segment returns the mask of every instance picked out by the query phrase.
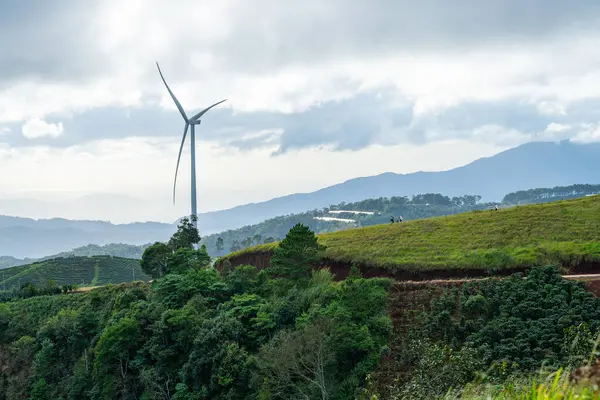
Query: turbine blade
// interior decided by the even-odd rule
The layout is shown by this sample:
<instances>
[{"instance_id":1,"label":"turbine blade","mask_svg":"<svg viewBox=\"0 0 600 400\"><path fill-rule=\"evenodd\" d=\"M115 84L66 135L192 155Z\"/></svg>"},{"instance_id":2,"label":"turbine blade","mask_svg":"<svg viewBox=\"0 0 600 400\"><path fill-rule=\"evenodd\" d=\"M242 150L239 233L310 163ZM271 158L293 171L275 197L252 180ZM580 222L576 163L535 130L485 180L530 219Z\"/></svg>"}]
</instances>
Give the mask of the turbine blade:
<instances>
[{"instance_id":1,"label":"turbine blade","mask_svg":"<svg viewBox=\"0 0 600 400\"><path fill-rule=\"evenodd\" d=\"M218 102L201 111L195 115L191 118L191 121L195 121L199 119L201 117L208 111L212 108L226 101L226 99L223 100Z\"/></svg>"},{"instance_id":2,"label":"turbine blade","mask_svg":"<svg viewBox=\"0 0 600 400\"><path fill-rule=\"evenodd\" d=\"M175 204L175 199L176 183L178 171L178 169L180 162L182 151L186 137L189 124L190 123L186 122L184 130L184 132L179 151L176 168L174 181L173 192L173 204Z\"/></svg>"},{"instance_id":3,"label":"turbine blade","mask_svg":"<svg viewBox=\"0 0 600 400\"><path fill-rule=\"evenodd\" d=\"M162 80L166 87L169 93L181 114L185 121L188 122L188 119L186 114L181 104L176 97L168 85L165 79L159 66L158 62L156 62L157 67Z\"/></svg>"}]
</instances>

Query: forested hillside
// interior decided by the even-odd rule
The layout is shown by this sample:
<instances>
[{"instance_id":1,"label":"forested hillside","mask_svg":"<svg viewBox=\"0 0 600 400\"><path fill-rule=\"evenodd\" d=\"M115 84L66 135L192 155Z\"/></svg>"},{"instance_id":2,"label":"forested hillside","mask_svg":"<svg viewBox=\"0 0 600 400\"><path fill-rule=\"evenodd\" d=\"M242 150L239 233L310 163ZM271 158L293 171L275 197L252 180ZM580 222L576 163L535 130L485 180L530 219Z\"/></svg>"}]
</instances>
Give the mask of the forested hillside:
<instances>
[{"instance_id":1,"label":"forested hillside","mask_svg":"<svg viewBox=\"0 0 600 400\"><path fill-rule=\"evenodd\" d=\"M539 267L531 270L526 277L518 273L508 278L458 282L433 282L420 285L397 283L390 292L390 309L394 322L393 333L389 343L390 351L383 359L370 387L362 399L378 399L397 400L462 399L466 400L583 399L597 399L598 391L593 386L598 378L597 364L592 364L599 354L594 348L600 338L600 300L585 290L582 284L562 279L555 267Z\"/></svg>"},{"instance_id":2,"label":"forested hillside","mask_svg":"<svg viewBox=\"0 0 600 400\"><path fill-rule=\"evenodd\" d=\"M335 283L328 269L312 270L328 250L305 225L295 225L277 248L267 269L260 271L250 265L218 272L210 266L205 247L193 250L200 237L186 219L168 242L154 244L143 253L142 268L155 279L152 285L143 282L107 286L83 293L36 296L0 303L0 400L172 399L177 400L217 399L328 399L335 400L418 399L523 399L530 391L560 398L559 393L580 394L592 387L585 369L578 372L576 380L567 380L569 373L549 375L562 366L572 368L584 365L592 351L600 326L600 300L585 290L581 283L565 281L554 267L533 268L527 276L464 282L458 285L416 287L379 278L365 280L355 268L344 282ZM544 382L548 375L561 385Z\"/></svg>"},{"instance_id":3,"label":"forested hillside","mask_svg":"<svg viewBox=\"0 0 600 400\"><path fill-rule=\"evenodd\" d=\"M87 293L36 297L0 304L0 399L171 399L315 398L352 399L367 375L376 368L391 326L386 311L388 281L355 279L339 285L334 283L326 271L312 275L306 266L290 272L289 260L283 257L276 271L278 278L251 268L243 268L220 275L209 266L205 249L193 250L191 245L198 240L188 225L181 228L165 246L169 251L162 254L158 245L149 248L144 255L142 267L156 279L152 286L143 283L104 287ZM299 262L311 260L310 248L301 245ZM304 229L300 243L313 239L313 249L318 248L311 232Z\"/></svg>"}]
</instances>

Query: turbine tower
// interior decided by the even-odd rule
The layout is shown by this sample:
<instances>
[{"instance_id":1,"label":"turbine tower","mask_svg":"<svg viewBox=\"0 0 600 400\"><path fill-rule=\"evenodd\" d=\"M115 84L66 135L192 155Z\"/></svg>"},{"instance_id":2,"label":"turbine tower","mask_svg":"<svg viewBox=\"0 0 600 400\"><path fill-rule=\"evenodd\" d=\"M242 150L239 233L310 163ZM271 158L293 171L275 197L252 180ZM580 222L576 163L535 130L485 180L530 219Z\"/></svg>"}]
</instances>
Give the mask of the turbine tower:
<instances>
[{"instance_id":1,"label":"turbine tower","mask_svg":"<svg viewBox=\"0 0 600 400\"><path fill-rule=\"evenodd\" d=\"M173 204L175 204L175 193L178 169L182 152L188 129L191 125L190 141L191 151L191 214L193 217L193 225L197 228L196 178L195 159L195 126L201 124L200 118L208 111L219 104L223 103L226 99L220 101L195 114L192 118L188 118L182 106L168 85L157 62L156 64L162 80L175 104L182 116L185 122L185 127L179 151L176 167L173 190Z\"/></svg>"}]
</instances>

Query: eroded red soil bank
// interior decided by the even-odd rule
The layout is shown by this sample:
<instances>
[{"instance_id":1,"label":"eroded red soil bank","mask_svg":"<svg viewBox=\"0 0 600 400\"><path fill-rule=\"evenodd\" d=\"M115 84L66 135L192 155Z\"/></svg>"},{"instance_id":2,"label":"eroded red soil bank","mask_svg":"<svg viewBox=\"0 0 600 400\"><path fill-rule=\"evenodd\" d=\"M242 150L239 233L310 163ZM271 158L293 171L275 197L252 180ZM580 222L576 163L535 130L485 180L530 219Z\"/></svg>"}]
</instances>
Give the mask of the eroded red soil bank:
<instances>
[{"instance_id":1,"label":"eroded red soil bank","mask_svg":"<svg viewBox=\"0 0 600 400\"><path fill-rule=\"evenodd\" d=\"M399 281L423 281L453 279L462 279L479 278L495 276L507 276L517 272L526 272L527 268L521 268L498 270L466 269L448 269L417 271L398 270L394 271L382 268L363 265L356 265L364 277L370 278L375 277L385 277L392 278ZM243 254L228 260L233 268L243 265L252 265L260 269L268 268L271 256L271 252L256 252ZM328 267L335 276L335 280L343 280L348 276L351 265L350 263L329 260L324 260L320 265L314 267L316 268ZM585 263L569 269L568 274L596 274L600 273L600 263ZM217 263L217 269L222 270L222 262Z\"/></svg>"}]
</instances>

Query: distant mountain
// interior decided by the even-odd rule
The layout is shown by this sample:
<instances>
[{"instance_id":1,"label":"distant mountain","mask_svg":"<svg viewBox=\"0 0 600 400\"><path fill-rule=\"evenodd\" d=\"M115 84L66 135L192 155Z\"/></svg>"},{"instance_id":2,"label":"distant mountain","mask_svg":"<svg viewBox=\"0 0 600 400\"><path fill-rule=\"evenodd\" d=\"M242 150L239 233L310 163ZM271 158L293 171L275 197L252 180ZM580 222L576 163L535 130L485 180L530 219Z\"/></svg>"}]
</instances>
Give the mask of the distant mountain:
<instances>
[{"instance_id":1,"label":"distant mountain","mask_svg":"<svg viewBox=\"0 0 600 400\"><path fill-rule=\"evenodd\" d=\"M217 232L257 223L278 216L318 209L343 202L354 202L369 198L400 196L409 196L425 193L441 193L447 196L461 196L467 194L480 194L483 201L500 201L506 193L542 187L566 186L573 184L600 183L600 143L578 144L564 141L559 143L533 142L508 150L491 157L479 159L465 166L446 171L436 172L419 172L407 174L386 173L375 176L357 178L310 193L294 194L259 203L248 204L225 210L207 213L199 215L199 223L204 234Z\"/></svg>"},{"instance_id":2,"label":"distant mountain","mask_svg":"<svg viewBox=\"0 0 600 400\"><path fill-rule=\"evenodd\" d=\"M8 268L9 267L22 265L30 263L34 261L33 259L22 259L10 256L0 256L0 269Z\"/></svg>"},{"instance_id":3,"label":"distant mountain","mask_svg":"<svg viewBox=\"0 0 600 400\"><path fill-rule=\"evenodd\" d=\"M199 228L202 236L252 225L275 217L315 210L344 202L355 202L370 198L416 195L426 193L441 193L449 197L471 194L481 195L483 201L500 201L505 194L531 188L565 186L576 184L600 184L600 144L578 144L565 141L558 143L529 143L488 158L482 158L462 167L440 172L420 172L408 174L385 173L377 176L357 178L310 193L294 194L259 203L246 204L226 210L199 214ZM123 243L138 245L167 240L176 229L175 224L149 222L145 223L117 224L101 221L70 220L57 218L36 220L25 218L0 216L0 255L35 258L66 251L89 244L104 245L112 243Z\"/></svg>"},{"instance_id":4,"label":"distant mountain","mask_svg":"<svg viewBox=\"0 0 600 400\"><path fill-rule=\"evenodd\" d=\"M20 258L37 258L66 251L90 244L103 245L114 243L125 243L135 245L142 245L157 241L167 240L176 230L176 226L171 224L152 222L124 224L114 224L104 221L70 220L59 218L33 220L35 219L4 216L0 216L0 255L8 255Z\"/></svg>"}]
</instances>

